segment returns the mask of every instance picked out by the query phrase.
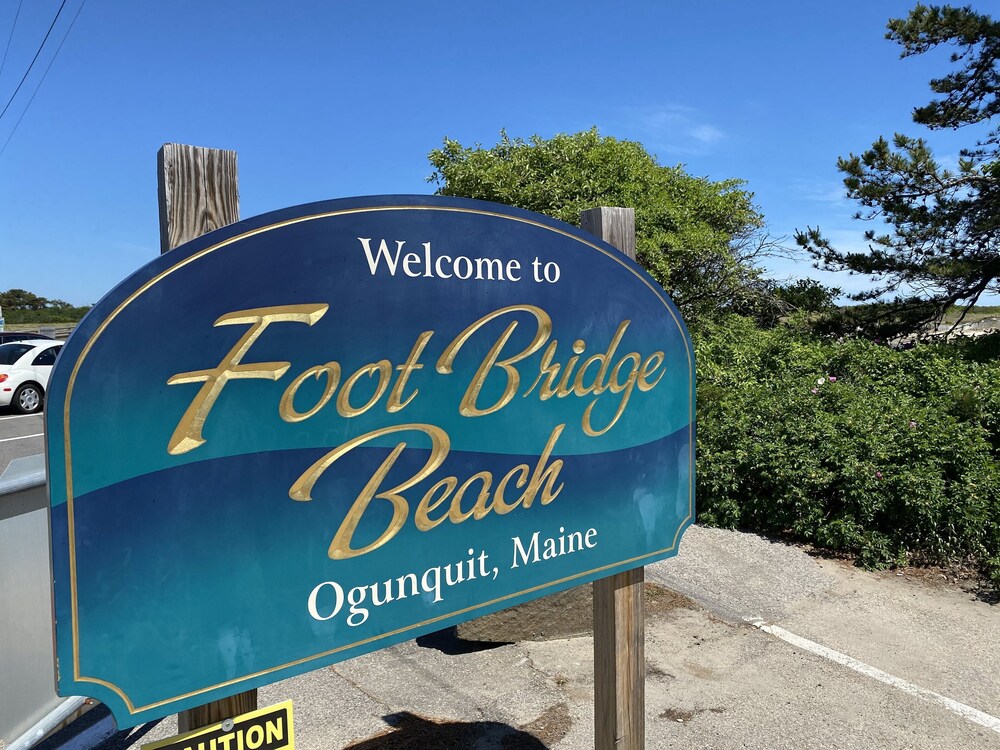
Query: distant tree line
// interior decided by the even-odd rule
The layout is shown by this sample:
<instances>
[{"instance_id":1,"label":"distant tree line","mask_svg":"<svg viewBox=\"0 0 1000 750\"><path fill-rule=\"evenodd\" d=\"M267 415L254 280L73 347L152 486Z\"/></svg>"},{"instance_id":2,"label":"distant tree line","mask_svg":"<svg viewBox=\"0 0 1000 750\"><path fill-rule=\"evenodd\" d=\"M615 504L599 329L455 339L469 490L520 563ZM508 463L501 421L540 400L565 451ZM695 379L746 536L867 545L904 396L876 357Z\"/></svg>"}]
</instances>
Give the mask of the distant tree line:
<instances>
[{"instance_id":1,"label":"distant tree line","mask_svg":"<svg viewBox=\"0 0 1000 750\"><path fill-rule=\"evenodd\" d=\"M7 324L55 323L70 323L79 321L91 307L89 306L76 307L65 301L57 299L48 299L22 289L13 288L0 293L0 309Z\"/></svg>"}]
</instances>

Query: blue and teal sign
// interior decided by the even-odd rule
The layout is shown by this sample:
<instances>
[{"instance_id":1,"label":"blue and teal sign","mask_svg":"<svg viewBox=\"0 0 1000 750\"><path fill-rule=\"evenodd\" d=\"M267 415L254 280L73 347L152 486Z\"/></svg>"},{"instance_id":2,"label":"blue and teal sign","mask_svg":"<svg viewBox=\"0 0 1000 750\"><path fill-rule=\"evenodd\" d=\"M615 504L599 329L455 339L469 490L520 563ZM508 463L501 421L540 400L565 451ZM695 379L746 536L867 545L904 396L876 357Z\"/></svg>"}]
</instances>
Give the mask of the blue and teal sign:
<instances>
[{"instance_id":1,"label":"blue and teal sign","mask_svg":"<svg viewBox=\"0 0 1000 750\"><path fill-rule=\"evenodd\" d=\"M46 397L59 691L95 697L109 705L120 726L129 726L374 650L537 597L673 555L694 513L694 361L685 326L666 294L639 266L591 235L540 215L489 203L422 196L393 196L324 202L277 211L213 232L156 259L114 289L86 317L62 350Z\"/></svg>"}]
</instances>

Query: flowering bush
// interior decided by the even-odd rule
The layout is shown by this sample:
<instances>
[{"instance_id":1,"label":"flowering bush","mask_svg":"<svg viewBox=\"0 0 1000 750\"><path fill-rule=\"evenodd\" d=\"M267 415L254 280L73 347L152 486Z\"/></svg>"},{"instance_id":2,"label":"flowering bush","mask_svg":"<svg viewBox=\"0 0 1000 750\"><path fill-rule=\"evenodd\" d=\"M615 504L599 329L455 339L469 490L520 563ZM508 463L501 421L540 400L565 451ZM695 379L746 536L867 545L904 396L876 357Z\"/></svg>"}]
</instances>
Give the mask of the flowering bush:
<instances>
[{"instance_id":1,"label":"flowering bush","mask_svg":"<svg viewBox=\"0 0 1000 750\"><path fill-rule=\"evenodd\" d=\"M1000 585L1000 362L994 357L1000 338L972 343L923 345L902 352L864 340L825 341L787 327L760 331L748 319L736 317L701 329L694 334L698 371L698 499L701 522L773 533L856 554L861 563L874 568L909 562L943 563L973 560Z\"/></svg>"}]
</instances>

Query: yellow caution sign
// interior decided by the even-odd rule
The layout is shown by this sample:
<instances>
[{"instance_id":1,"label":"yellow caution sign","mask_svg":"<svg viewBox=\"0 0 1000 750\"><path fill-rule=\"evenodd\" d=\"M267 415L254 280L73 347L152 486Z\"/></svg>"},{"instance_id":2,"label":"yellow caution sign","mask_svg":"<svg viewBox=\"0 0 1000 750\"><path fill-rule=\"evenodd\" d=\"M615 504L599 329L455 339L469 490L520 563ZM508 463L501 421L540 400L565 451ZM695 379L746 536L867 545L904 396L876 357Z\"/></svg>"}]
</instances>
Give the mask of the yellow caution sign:
<instances>
[{"instance_id":1,"label":"yellow caution sign","mask_svg":"<svg viewBox=\"0 0 1000 750\"><path fill-rule=\"evenodd\" d=\"M288 700L275 705L238 716L231 719L164 740L142 746L142 750L286 750L294 750L294 736L292 714L292 701Z\"/></svg>"}]
</instances>

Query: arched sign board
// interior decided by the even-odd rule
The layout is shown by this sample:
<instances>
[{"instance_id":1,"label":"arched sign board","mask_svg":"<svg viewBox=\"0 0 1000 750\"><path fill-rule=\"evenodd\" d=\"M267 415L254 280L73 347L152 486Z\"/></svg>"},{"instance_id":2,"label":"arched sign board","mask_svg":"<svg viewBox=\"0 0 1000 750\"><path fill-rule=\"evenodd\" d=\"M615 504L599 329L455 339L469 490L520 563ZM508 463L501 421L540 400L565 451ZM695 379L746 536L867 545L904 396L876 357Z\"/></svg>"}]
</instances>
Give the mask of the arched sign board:
<instances>
[{"instance_id":1,"label":"arched sign board","mask_svg":"<svg viewBox=\"0 0 1000 750\"><path fill-rule=\"evenodd\" d=\"M422 196L388 196L325 202L281 210L210 233L154 260L113 290L83 320L62 351L46 398L59 691L96 697L111 708L120 726L130 726L358 655L503 608L676 554L682 530L693 520L694 361L685 325L662 289L633 261L583 231L539 215L490 203Z\"/></svg>"}]
</instances>

